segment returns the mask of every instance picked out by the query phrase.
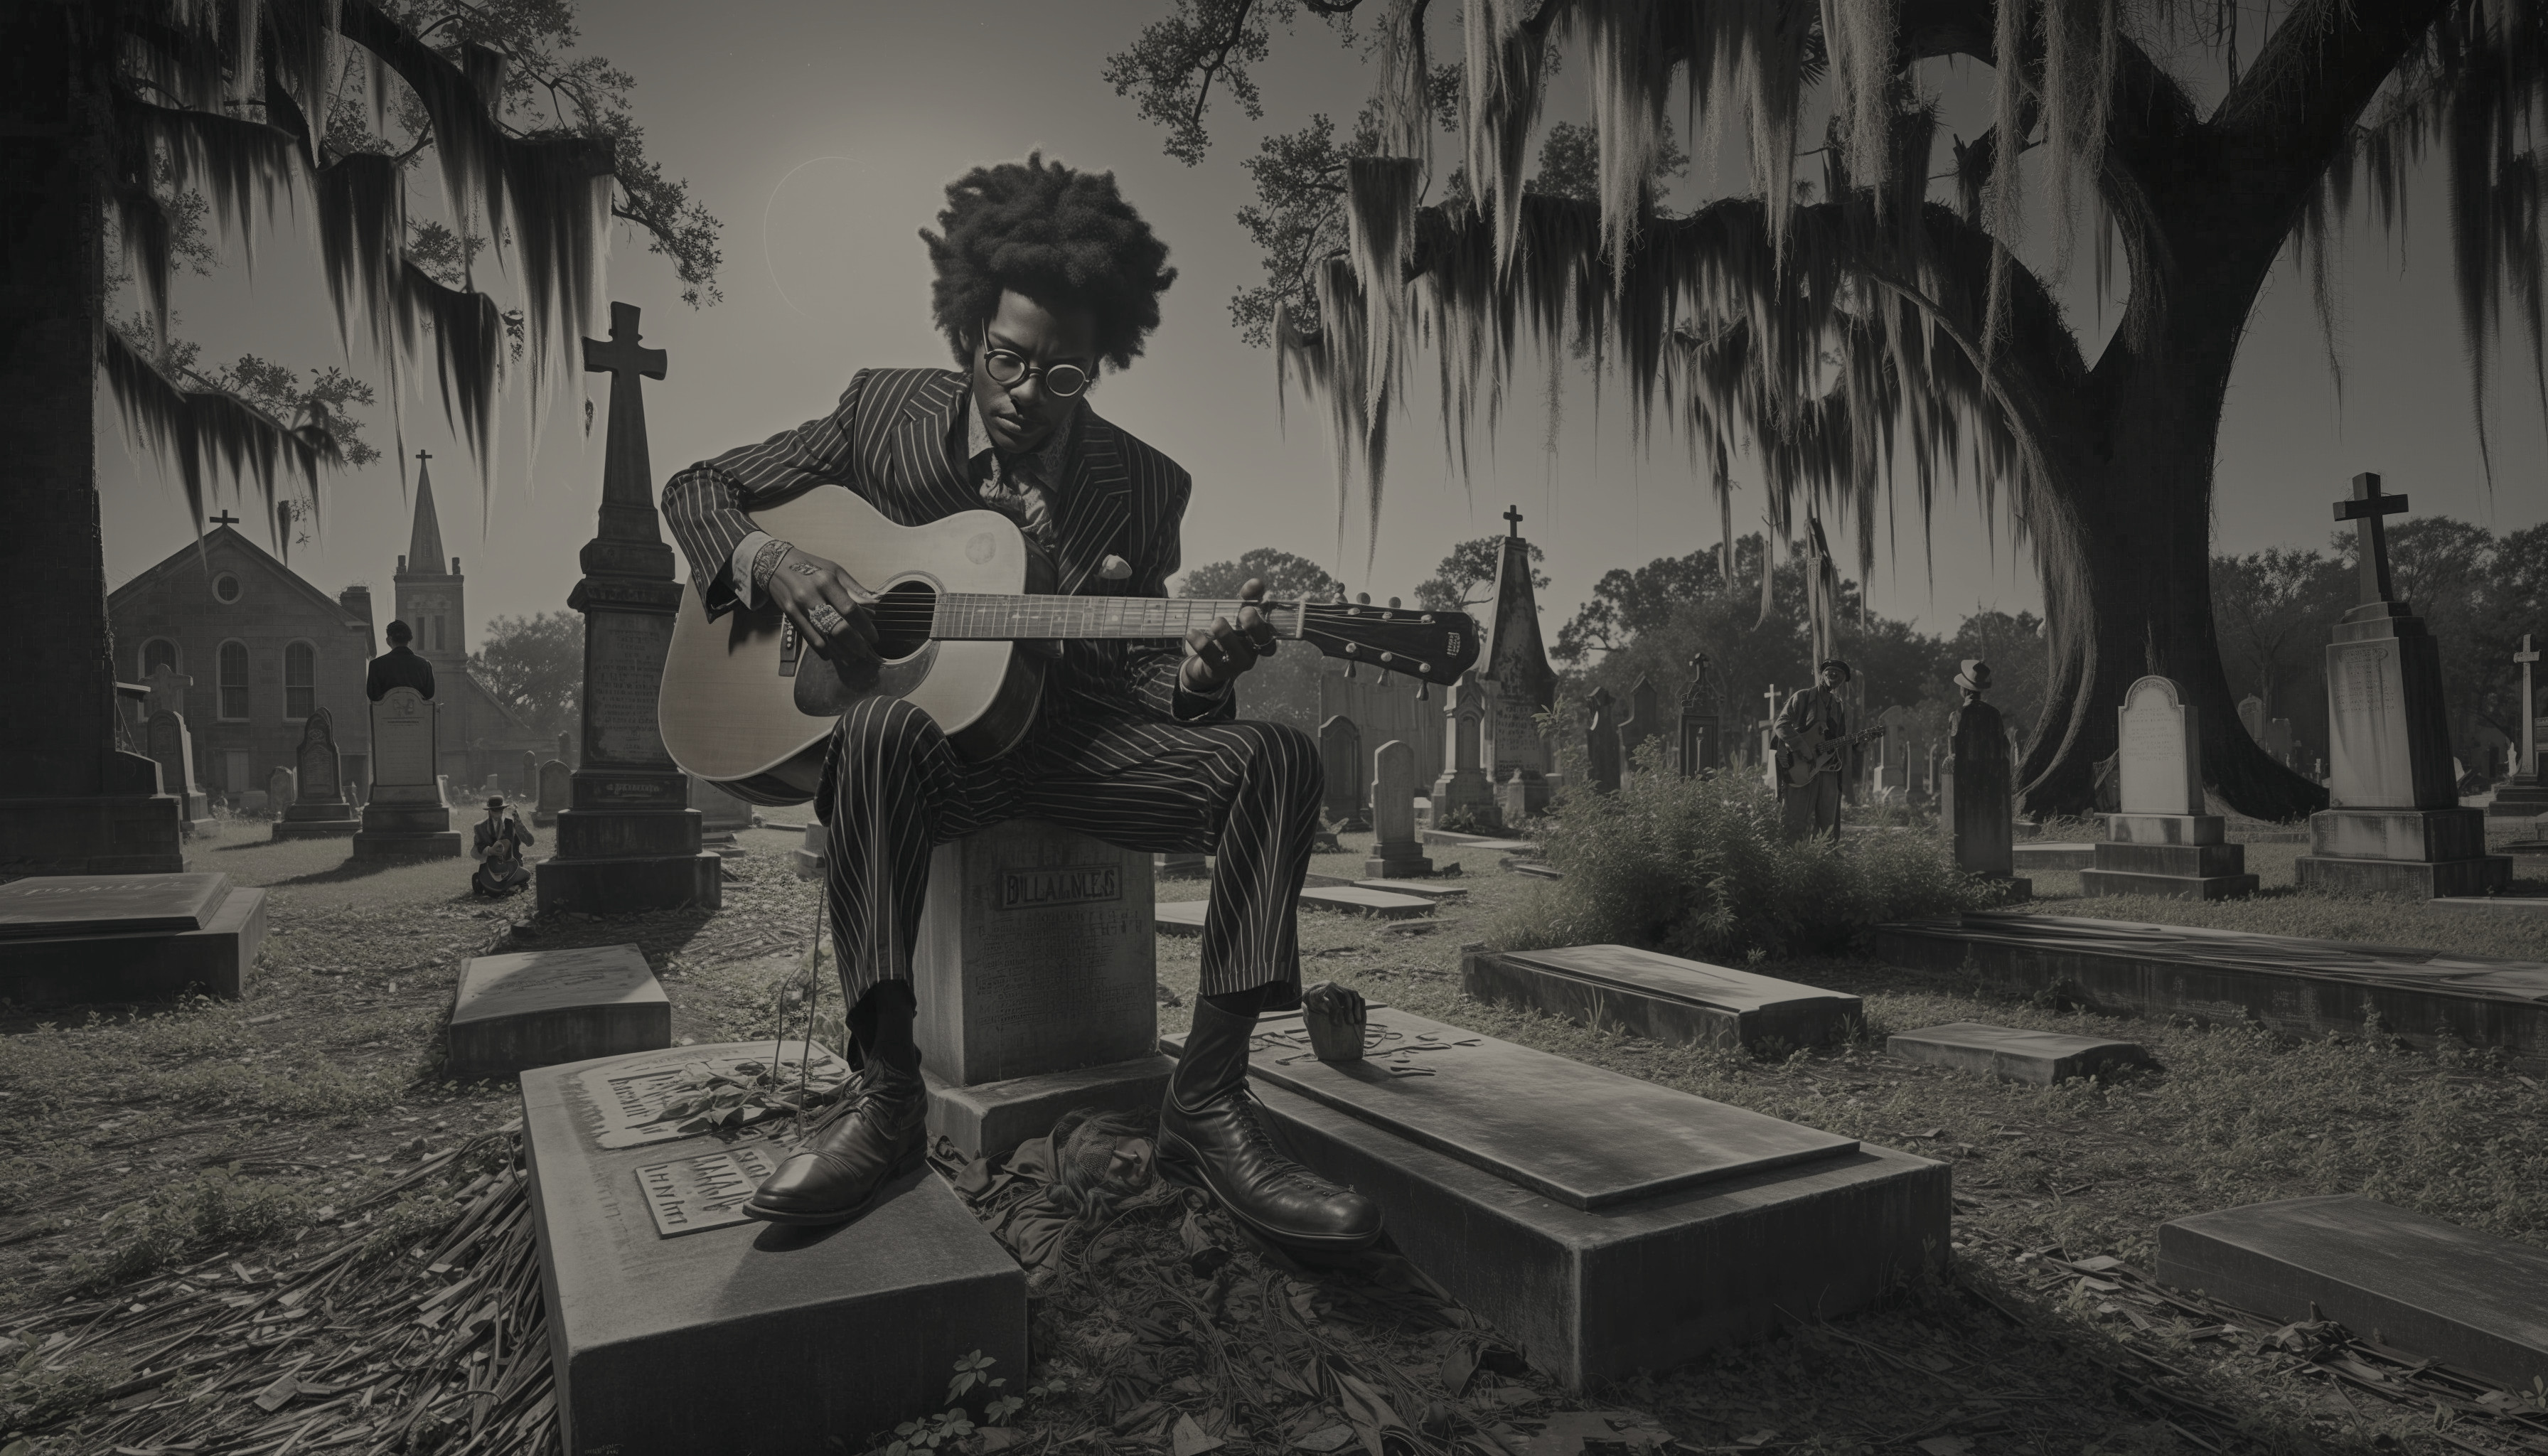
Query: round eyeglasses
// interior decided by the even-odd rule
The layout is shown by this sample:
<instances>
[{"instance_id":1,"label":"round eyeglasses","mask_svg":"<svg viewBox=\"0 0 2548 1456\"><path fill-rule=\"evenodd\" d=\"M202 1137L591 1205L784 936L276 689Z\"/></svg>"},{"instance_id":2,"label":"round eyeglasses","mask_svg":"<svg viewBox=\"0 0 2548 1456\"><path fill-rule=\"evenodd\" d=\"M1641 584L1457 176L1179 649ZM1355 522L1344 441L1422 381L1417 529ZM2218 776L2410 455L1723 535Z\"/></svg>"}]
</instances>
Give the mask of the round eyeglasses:
<instances>
[{"instance_id":1,"label":"round eyeglasses","mask_svg":"<svg viewBox=\"0 0 2548 1456\"><path fill-rule=\"evenodd\" d=\"M1031 376L1040 375L1047 392L1058 398L1072 398L1083 392L1090 380L1089 372L1073 364L1030 365L1021 355L1005 349L987 348L984 353L984 369L993 382L1005 388L1015 388Z\"/></svg>"}]
</instances>

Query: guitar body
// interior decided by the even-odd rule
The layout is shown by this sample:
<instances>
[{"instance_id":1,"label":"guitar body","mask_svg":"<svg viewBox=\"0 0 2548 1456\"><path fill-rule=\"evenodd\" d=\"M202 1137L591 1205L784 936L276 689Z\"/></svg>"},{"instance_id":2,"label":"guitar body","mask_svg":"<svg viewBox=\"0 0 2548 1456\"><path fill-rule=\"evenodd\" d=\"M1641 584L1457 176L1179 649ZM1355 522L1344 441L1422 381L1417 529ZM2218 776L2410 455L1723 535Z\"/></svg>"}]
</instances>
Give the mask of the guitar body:
<instances>
[{"instance_id":1,"label":"guitar body","mask_svg":"<svg viewBox=\"0 0 2548 1456\"><path fill-rule=\"evenodd\" d=\"M962 756L978 763L1013 749L1034 718L1047 656L1024 643L989 640L884 640L882 665L863 671L838 668L804 642L774 603L710 620L695 591L684 591L666 663L658 711L664 743L678 765L754 803L779 805L807 801L817 790L825 746L840 716L856 701L873 695L900 696L927 712ZM917 526L899 526L851 490L822 488L753 514L762 530L836 563L878 597L932 598L946 592L1030 593L1051 592L1054 570L1012 520L994 510L969 510Z\"/></svg>"},{"instance_id":2,"label":"guitar body","mask_svg":"<svg viewBox=\"0 0 2548 1456\"><path fill-rule=\"evenodd\" d=\"M1880 725L1866 730L1854 736L1824 737L1817 729L1802 737L1785 772L1787 784L1799 788L1809 786L1821 774L1841 772L1844 768L1842 754L1849 748L1873 742L1881 738L1886 730Z\"/></svg>"}]
</instances>

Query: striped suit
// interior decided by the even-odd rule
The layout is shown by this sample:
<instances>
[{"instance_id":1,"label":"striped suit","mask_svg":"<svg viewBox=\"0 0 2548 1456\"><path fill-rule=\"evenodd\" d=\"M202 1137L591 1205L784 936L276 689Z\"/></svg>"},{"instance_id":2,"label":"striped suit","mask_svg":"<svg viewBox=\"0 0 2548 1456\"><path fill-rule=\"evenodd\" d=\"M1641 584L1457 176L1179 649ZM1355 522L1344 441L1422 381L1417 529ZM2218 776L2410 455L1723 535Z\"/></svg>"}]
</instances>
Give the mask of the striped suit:
<instances>
[{"instance_id":1,"label":"striped suit","mask_svg":"<svg viewBox=\"0 0 2548 1456\"><path fill-rule=\"evenodd\" d=\"M1217 854L1202 953L1204 995L1277 984L1296 995L1299 975L1294 909L1318 827L1323 780L1314 741L1290 727L1231 720L1228 692L1205 698L1180 688L1183 644L1071 640L1047 677L1037 722L1019 749L987 764L965 764L927 715L900 698L865 698L843 715L828 750L815 811L827 826L829 911L845 989L853 1005L878 981L909 978L933 847L1016 817L1044 818L1134 851ZM955 370L861 370L830 414L675 474L664 489L663 511L712 618L738 604L729 557L755 528L748 512L826 485L850 488L897 523L913 526L984 504L959 455L968 379ZM1181 467L1082 407L1067 484L1055 492L1059 592L1162 596L1180 561L1179 526L1192 484ZM1096 569L1111 554L1133 565L1129 579L1107 582Z\"/></svg>"}]
</instances>

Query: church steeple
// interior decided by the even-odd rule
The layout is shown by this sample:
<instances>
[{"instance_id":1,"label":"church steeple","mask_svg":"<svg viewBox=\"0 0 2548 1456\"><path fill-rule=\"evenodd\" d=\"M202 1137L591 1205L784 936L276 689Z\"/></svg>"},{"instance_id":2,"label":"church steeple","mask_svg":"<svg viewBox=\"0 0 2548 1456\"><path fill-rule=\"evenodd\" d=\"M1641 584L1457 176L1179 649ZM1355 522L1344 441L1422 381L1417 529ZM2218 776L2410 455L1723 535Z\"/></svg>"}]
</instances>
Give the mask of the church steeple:
<instances>
[{"instance_id":1,"label":"church steeple","mask_svg":"<svg viewBox=\"0 0 2548 1456\"><path fill-rule=\"evenodd\" d=\"M467 658L464 582L455 560L445 556L429 480L429 452L418 451L419 468L410 552L401 559L394 580L396 617L407 622L413 632L413 650L444 670L458 670Z\"/></svg>"}]
</instances>

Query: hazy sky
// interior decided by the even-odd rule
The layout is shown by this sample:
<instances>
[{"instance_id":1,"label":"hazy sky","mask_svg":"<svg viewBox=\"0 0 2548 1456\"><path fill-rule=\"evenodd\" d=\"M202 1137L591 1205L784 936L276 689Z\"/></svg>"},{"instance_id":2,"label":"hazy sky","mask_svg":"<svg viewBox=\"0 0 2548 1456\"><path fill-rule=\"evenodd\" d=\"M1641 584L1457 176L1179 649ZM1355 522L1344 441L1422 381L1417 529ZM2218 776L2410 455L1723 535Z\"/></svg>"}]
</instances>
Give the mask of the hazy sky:
<instances>
[{"instance_id":1,"label":"hazy sky","mask_svg":"<svg viewBox=\"0 0 2548 1456\"><path fill-rule=\"evenodd\" d=\"M1099 79L1105 58L1165 8L1163 0L906 5L613 0L585 7L584 46L631 71L651 156L724 220L723 305L693 313L640 233L615 228L608 296L643 306L646 342L670 351L669 378L645 387L656 476L825 412L855 368L950 362L928 315L929 264L915 229L932 223L947 183L971 165L1043 151L1081 168L1108 169L1170 246L1179 275L1144 359L1097 388L1095 408L1186 465L1198 483L1183 541L1188 565L1269 545L1310 556L1379 596L1410 592L1457 539L1502 530L1505 504L1517 502L1555 580L1541 606L1552 635L1605 570L1714 545L1718 519L1676 437L1634 450L1616 391L1596 415L1588 380L1573 376L1553 455L1533 381L1466 484L1447 471L1431 411L1401 421L1372 570L1357 501L1343 532L1321 414L1294 400L1288 430L1278 421L1271 355L1241 343L1227 318L1232 290L1260 281L1259 261L1231 215L1253 199L1239 164L1263 136L1324 110L1346 125L1370 84L1356 54L1308 18L1260 72L1267 118L1252 124L1222 103L1212 155L1192 169L1161 154L1159 134ZM2325 544L2330 506L2355 471L2376 470L2414 506L2510 530L2548 516L2541 419L2525 363L2500 368L2492 490L2478 464L2435 165L2418 178L2406 264L2368 224L2354 228L2344 274L2346 382L2339 410L2304 280L2284 267L2249 324L2225 420L2218 477L2217 549ZM490 500L441 421L427 369L407 410L408 448L432 450L444 539L469 576L472 642L488 617L562 608L598 501L601 434L581 438L574 396L528 466L519 394L510 399ZM255 264L179 284L182 329L216 362L249 351L303 367L342 362L305 217L264 237ZM1872 605L1942 631L1977 605L2040 607L2032 565L1966 491L1939 511L1933 586L1905 481L1899 544L1879 533ZM295 551L295 566L327 591L361 580L385 593L410 515L387 462L328 486L324 539ZM102 403L101 470L110 583L126 580L191 539L181 493L154 461L131 453ZM2085 247L2064 296L2095 336ZM1762 505L1746 461L1736 530L1756 528ZM429 167L411 185L420 213L440 207ZM373 411L372 438L390 448L387 408ZM353 372L379 382L378 363L357 355ZM1562 90L1550 120L1571 119ZM606 381L586 377L596 407Z\"/></svg>"}]
</instances>

